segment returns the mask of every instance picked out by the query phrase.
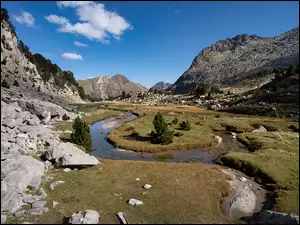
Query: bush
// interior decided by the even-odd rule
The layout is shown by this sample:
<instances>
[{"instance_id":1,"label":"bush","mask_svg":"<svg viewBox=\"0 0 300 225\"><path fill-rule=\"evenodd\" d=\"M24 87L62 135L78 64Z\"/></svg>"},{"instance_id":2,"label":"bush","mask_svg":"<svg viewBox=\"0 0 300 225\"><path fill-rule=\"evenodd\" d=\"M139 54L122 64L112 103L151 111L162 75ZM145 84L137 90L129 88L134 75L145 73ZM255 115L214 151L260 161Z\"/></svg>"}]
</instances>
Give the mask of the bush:
<instances>
[{"instance_id":1,"label":"bush","mask_svg":"<svg viewBox=\"0 0 300 225\"><path fill-rule=\"evenodd\" d=\"M16 79L13 84L15 86L19 87L19 84Z\"/></svg>"},{"instance_id":2,"label":"bush","mask_svg":"<svg viewBox=\"0 0 300 225\"><path fill-rule=\"evenodd\" d=\"M10 86L5 79L4 79L1 84L1 87L8 88L9 90Z\"/></svg>"},{"instance_id":3,"label":"bush","mask_svg":"<svg viewBox=\"0 0 300 225\"><path fill-rule=\"evenodd\" d=\"M181 137L179 136L183 136L183 133L179 132L177 132L173 134L175 135L173 136Z\"/></svg>"},{"instance_id":4,"label":"bush","mask_svg":"<svg viewBox=\"0 0 300 225\"><path fill-rule=\"evenodd\" d=\"M172 124L176 125L178 122L178 118L175 117L172 121Z\"/></svg>"},{"instance_id":5,"label":"bush","mask_svg":"<svg viewBox=\"0 0 300 225\"><path fill-rule=\"evenodd\" d=\"M133 130L133 132L129 135L134 138L135 138L139 137L139 133L135 130Z\"/></svg>"},{"instance_id":6,"label":"bush","mask_svg":"<svg viewBox=\"0 0 300 225\"><path fill-rule=\"evenodd\" d=\"M154 118L153 123L155 130L156 131L152 131L150 135L152 137L152 141L153 143L162 144L167 144L172 143L173 135L173 131L170 130L162 114L160 113L158 113Z\"/></svg>"},{"instance_id":7,"label":"bush","mask_svg":"<svg viewBox=\"0 0 300 225\"><path fill-rule=\"evenodd\" d=\"M71 137L71 142L75 143L76 144L84 146L86 149L90 151L92 146L92 138L91 136L89 127L86 122L77 117L73 123L73 125L72 126L74 131L72 132Z\"/></svg>"},{"instance_id":8,"label":"bush","mask_svg":"<svg viewBox=\"0 0 300 225\"><path fill-rule=\"evenodd\" d=\"M69 120L69 116L66 115L66 112L62 117L63 120Z\"/></svg>"},{"instance_id":9,"label":"bush","mask_svg":"<svg viewBox=\"0 0 300 225\"><path fill-rule=\"evenodd\" d=\"M187 119L186 121L182 121L179 125L181 130L190 130L191 128L190 123Z\"/></svg>"}]
</instances>

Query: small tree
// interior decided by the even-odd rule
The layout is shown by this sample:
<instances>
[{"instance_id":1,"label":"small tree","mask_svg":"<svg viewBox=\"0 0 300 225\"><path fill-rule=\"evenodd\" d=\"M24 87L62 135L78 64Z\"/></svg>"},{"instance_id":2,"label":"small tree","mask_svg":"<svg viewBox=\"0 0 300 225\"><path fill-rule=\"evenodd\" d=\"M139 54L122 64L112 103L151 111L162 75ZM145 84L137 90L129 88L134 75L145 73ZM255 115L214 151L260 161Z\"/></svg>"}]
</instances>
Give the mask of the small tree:
<instances>
[{"instance_id":1,"label":"small tree","mask_svg":"<svg viewBox=\"0 0 300 225\"><path fill-rule=\"evenodd\" d=\"M66 112L62 117L63 120L69 120L69 118L66 114Z\"/></svg>"},{"instance_id":2,"label":"small tree","mask_svg":"<svg viewBox=\"0 0 300 225\"><path fill-rule=\"evenodd\" d=\"M72 132L71 137L71 141L76 144L84 146L87 150L91 150L92 144L92 140L89 127L85 121L82 121L78 116L73 123L73 125L72 126L74 131Z\"/></svg>"},{"instance_id":3,"label":"small tree","mask_svg":"<svg viewBox=\"0 0 300 225\"><path fill-rule=\"evenodd\" d=\"M10 86L5 79L4 79L1 84L2 87L7 88L8 88L9 90Z\"/></svg>"},{"instance_id":4,"label":"small tree","mask_svg":"<svg viewBox=\"0 0 300 225\"><path fill-rule=\"evenodd\" d=\"M126 98L126 94L124 90L122 92L122 99L125 99Z\"/></svg>"},{"instance_id":5,"label":"small tree","mask_svg":"<svg viewBox=\"0 0 300 225\"><path fill-rule=\"evenodd\" d=\"M186 121L182 121L179 125L181 130L190 130L191 128L190 123L187 119Z\"/></svg>"},{"instance_id":6,"label":"small tree","mask_svg":"<svg viewBox=\"0 0 300 225\"><path fill-rule=\"evenodd\" d=\"M176 125L178 122L178 118L176 117L172 120L172 124Z\"/></svg>"},{"instance_id":7,"label":"small tree","mask_svg":"<svg viewBox=\"0 0 300 225\"><path fill-rule=\"evenodd\" d=\"M19 84L16 79L13 84L15 86L19 87Z\"/></svg>"},{"instance_id":8,"label":"small tree","mask_svg":"<svg viewBox=\"0 0 300 225\"><path fill-rule=\"evenodd\" d=\"M173 136L173 132L168 128L168 124L166 122L162 114L160 113L159 113L154 117L153 124L155 129L155 133L153 130L150 135L152 136L152 142L154 143L167 144L172 143Z\"/></svg>"}]
</instances>

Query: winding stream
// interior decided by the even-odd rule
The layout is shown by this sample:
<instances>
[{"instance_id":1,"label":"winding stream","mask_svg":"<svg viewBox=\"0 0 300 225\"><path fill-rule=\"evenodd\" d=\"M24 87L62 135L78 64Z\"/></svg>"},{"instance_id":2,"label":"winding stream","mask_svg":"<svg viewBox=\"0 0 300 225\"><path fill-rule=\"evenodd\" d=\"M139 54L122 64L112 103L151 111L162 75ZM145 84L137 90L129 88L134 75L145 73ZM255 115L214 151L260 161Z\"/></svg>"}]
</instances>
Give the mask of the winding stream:
<instances>
[{"instance_id":1,"label":"winding stream","mask_svg":"<svg viewBox=\"0 0 300 225\"><path fill-rule=\"evenodd\" d=\"M93 154L97 157L116 160L131 160L154 161L179 162L201 162L209 164L215 164L215 157L207 151L198 149L182 152L175 152L167 157L163 157L150 153L140 153L126 150L118 149L108 142L107 139L109 132L114 128L119 127L122 123L139 118L135 115L128 112L122 112L119 117L111 118L95 123L90 127L92 138L92 142ZM221 207L224 214L235 220L245 216L252 216L254 213L262 210L263 206L267 201L267 191L260 185L253 181L252 179L241 172L236 170L224 167L220 167L222 171L230 176L232 180L228 180L232 190L232 194L224 198ZM217 148L221 148L222 152L237 151L247 152L248 151L245 146L235 139L233 139L230 135L222 133L217 133L218 136L222 137L223 141Z\"/></svg>"}]
</instances>

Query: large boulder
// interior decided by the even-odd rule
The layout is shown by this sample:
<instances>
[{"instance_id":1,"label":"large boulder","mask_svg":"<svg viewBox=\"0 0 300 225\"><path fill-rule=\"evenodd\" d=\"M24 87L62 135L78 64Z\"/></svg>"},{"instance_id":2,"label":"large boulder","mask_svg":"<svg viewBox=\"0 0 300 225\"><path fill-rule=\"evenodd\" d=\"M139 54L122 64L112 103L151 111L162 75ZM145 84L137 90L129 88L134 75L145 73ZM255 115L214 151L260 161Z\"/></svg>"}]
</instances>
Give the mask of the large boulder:
<instances>
[{"instance_id":1,"label":"large boulder","mask_svg":"<svg viewBox=\"0 0 300 225\"><path fill-rule=\"evenodd\" d=\"M53 146L53 147L46 151L44 155L47 160L55 160L56 162L60 162L62 166L88 166L95 165L99 164L99 162L95 157L88 154L87 154L81 150L71 143L67 142L68 143L61 143L57 146Z\"/></svg>"},{"instance_id":2,"label":"large boulder","mask_svg":"<svg viewBox=\"0 0 300 225\"><path fill-rule=\"evenodd\" d=\"M100 216L98 212L94 210L86 210L83 212L73 213L69 220L69 224L98 224L99 222L99 218Z\"/></svg>"}]
</instances>

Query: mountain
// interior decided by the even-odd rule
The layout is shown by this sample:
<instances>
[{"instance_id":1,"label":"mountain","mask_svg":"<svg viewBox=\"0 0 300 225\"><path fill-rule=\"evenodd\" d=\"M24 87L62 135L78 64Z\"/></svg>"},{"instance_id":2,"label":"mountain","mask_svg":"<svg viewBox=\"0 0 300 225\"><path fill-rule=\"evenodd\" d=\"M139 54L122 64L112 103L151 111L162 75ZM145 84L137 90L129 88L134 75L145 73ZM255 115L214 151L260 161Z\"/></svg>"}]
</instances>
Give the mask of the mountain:
<instances>
[{"instance_id":1,"label":"mountain","mask_svg":"<svg viewBox=\"0 0 300 225\"><path fill-rule=\"evenodd\" d=\"M56 64L52 64L51 60L45 59L41 54L32 54L29 49L22 41L18 39L15 29L9 20L7 10L2 8L1 11L1 84L6 83L8 84L7 88L2 89L17 96L21 96L49 101L66 102L82 102L80 95L82 91L75 79L71 71L62 71Z\"/></svg>"},{"instance_id":2,"label":"mountain","mask_svg":"<svg viewBox=\"0 0 300 225\"><path fill-rule=\"evenodd\" d=\"M173 84L163 82L159 82L157 83L149 89L149 92L154 92L155 90L158 91L166 90L168 87L172 85Z\"/></svg>"},{"instance_id":3,"label":"mountain","mask_svg":"<svg viewBox=\"0 0 300 225\"><path fill-rule=\"evenodd\" d=\"M92 99L106 99L120 96L124 90L126 94L127 93L131 93L146 92L148 89L141 85L130 81L129 79L122 75L118 74L117 74L113 76L101 76L94 78L83 80L77 80L77 81L81 87L82 86L87 96L88 96Z\"/></svg>"},{"instance_id":4,"label":"mountain","mask_svg":"<svg viewBox=\"0 0 300 225\"><path fill-rule=\"evenodd\" d=\"M175 83L167 89L175 93L185 93L194 91L198 87L202 87L205 85L213 85L221 87L228 87L239 82L245 78L269 68L276 68L290 65L299 61L299 26L278 36L269 38L245 34L219 41L209 47L204 48L194 59L191 65Z\"/></svg>"}]
</instances>

